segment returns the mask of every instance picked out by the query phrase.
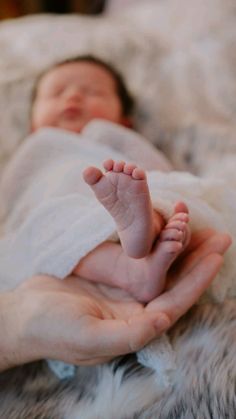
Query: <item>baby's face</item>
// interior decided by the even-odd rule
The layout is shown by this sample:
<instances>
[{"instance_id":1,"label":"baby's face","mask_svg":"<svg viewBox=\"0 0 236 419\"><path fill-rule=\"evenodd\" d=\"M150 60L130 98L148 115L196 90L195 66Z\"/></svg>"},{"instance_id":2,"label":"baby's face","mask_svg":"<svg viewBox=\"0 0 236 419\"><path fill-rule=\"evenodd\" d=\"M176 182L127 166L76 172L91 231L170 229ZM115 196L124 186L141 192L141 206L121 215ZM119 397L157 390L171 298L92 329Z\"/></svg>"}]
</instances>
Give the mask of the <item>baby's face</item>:
<instances>
[{"instance_id":1,"label":"baby's face","mask_svg":"<svg viewBox=\"0 0 236 419\"><path fill-rule=\"evenodd\" d=\"M54 68L47 73L41 80L38 87L36 98L33 105L32 114L32 132L42 127L56 127L76 132L80 132L87 123L96 118L99 118L120 124L125 124L125 119L122 115L122 109L120 101L116 91L116 85L110 73L98 65L86 62L64 64Z\"/></svg>"}]
</instances>

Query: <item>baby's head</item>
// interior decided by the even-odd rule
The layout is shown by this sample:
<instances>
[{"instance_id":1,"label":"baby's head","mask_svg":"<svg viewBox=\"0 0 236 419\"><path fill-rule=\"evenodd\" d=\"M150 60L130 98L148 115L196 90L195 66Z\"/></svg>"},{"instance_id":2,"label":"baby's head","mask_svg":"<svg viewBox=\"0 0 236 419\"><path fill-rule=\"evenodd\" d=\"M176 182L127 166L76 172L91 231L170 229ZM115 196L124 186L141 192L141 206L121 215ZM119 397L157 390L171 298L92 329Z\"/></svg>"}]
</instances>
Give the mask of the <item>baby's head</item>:
<instances>
[{"instance_id":1,"label":"baby's head","mask_svg":"<svg viewBox=\"0 0 236 419\"><path fill-rule=\"evenodd\" d=\"M32 132L44 127L56 127L75 132L80 132L87 123L94 119L99 118L126 126L131 126L131 116L133 105L133 100L127 89L121 76L114 68L101 60L92 56L86 55L67 60L57 64L41 75L36 86L34 91L31 118Z\"/></svg>"}]
</instances>

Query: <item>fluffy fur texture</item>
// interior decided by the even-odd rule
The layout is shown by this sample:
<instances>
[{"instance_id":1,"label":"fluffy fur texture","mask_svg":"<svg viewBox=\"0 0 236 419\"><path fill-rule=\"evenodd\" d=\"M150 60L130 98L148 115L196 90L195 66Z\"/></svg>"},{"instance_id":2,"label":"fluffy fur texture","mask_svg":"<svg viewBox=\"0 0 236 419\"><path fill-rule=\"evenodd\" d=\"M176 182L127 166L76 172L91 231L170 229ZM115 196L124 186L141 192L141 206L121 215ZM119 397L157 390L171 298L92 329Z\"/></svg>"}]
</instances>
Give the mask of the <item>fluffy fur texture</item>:
<instances>
[{"instance_id":1,"label":"fluffy fur texture","mask_svg":"<svg viewBox=\"0 0 236 419\"><path fill-rule=\"evenodd\" d=\"M173 327L169 334L170 339L176 353L176 362L177 366L170 390L164 394L161 399L156 397L156 390L158 386L158 376L150 369L142 367L137 362L135 356L128 356L117 360L107 365L95 367L82 367L77 369L77 376L63 381L58 380L43 362L27 365L0 374L0 418L16 419L153 419L235 419L236 405L236 392L235 385L236 369L235 356L236 334L236 305L234 300L228 300L221 304L205 304L194 308Z\"/></svg>"}]
</instances>

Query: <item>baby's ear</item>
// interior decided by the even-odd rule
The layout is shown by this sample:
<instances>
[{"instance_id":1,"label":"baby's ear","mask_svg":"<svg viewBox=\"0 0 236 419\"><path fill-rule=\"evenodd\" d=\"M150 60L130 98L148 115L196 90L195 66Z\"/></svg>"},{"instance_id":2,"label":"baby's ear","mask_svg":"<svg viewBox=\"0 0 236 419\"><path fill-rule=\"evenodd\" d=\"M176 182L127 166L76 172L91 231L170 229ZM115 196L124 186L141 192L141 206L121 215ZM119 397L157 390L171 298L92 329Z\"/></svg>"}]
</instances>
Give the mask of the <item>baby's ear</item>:
<instances>
[{"instance_id":1,"label":"baby's ear","mask_svg":"<svg viewBox=\"0 0 236 419\"><path fill-rule=\"evenodd\" d=\"M133 128L133 122L131 118L132 117L128 117L122 116L121 119L121 123L120 121L121 125L122 125L128 128Z\"/></svg>"}]
</instances>

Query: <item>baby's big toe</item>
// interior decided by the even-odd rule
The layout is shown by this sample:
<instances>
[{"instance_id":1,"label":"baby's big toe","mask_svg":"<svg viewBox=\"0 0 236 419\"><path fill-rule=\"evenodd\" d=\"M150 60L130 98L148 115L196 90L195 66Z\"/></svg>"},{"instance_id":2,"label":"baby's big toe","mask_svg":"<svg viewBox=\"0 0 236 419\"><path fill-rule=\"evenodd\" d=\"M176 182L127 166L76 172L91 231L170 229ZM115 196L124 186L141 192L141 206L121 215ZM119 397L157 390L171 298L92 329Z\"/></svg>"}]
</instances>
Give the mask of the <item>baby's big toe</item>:
<instances>
[{"instance_id":1,"label":"baby's big toe","mask_svg":"<svg viewBox=\"0 0 236 419\"><path fill-rule=\"evenodd\" d=\"M94 185L95 184L100 180L103 175L100 169L91 166L91 167L86 168L83 172L83 178L86 183L90 185Z\"/></svg>"},{"instance_id":2,"label":"baby's big toe","mask_svg":"<svg viewBox=\"0 0 236 419\"><path fill-rule=\"evenodd\" d=\"M165 241L161 243L162 252L167 258L172 255L172 256L176 256L180 252L183 250L183 245L181 241L169 240L167 241Z\"/></svg>"},{"instance_id":3,"label":"baby's big toe","mask_svg":"<svg viewBox=\"0 0 236 419\"><path fill-rule=\"evenodd\" d=\"M182 242L184 237L184 235L183 231L178 230L173 228L174 229L169 229L165 230L165 229L161 232L160 239L162 241L178 241Z\"/></svg>"},{"instance_id":4,"label":"baby's big toe","mask_svg":"<svg viewBox=\"0 0 236 419\"><path fill-rule=\"evenodd\" d=\"M144 170L139 168L135 168L132 173L132 177L136 180L144 180L146 179L146 175Z\"/></svg>"}]
</instances>

